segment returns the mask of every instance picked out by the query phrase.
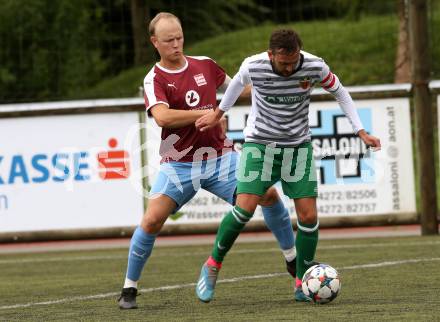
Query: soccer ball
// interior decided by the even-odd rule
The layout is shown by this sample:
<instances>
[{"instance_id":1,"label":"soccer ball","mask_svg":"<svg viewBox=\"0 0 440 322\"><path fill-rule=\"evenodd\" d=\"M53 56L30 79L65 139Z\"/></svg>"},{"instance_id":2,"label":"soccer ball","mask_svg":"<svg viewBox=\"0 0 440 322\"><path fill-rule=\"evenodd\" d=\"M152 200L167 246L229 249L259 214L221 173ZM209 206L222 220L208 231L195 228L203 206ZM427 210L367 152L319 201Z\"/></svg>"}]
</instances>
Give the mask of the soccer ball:
<instances>
[{"instance_id":1,"label":"soccer ball","mask_svg":"<svg viewBox=\"0 0 440 322\"><path fill-rule=\"evenodd\" d=\"M305 273L302 280L302 289L305 295L311 298L313 302L320 304L324 304L330 302L336 298L341 288L341 284L340 279L338 272L334 268L329 265L320 263L322 264L315 265L309 268Z\"/></svg>"}]
</instances>

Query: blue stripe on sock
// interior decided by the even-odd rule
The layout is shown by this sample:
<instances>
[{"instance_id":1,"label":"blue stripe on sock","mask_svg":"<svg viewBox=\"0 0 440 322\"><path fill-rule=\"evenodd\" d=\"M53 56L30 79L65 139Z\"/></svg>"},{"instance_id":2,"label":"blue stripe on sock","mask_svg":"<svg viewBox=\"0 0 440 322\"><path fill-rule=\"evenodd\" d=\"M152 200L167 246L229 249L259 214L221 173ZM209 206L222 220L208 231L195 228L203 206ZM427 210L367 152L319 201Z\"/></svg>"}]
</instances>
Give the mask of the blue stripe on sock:
<instances>
[{"instance_id":1,"label":"blue stripe on sock","mask_svg":"<svg viewBox=\"0 0 440 322\"><path fill-rule=\"evenodd\" d=\"M144 266L152 251L156 237L156 234L149 234L145 232L139 225L133 234L130 244L128 259L127 278L134 281L138 281L142 272Z\"/></svg>"},{"instance_id":2,"label":"blue stripe on sock","mask_svg":"<svg viewBox=\"0 0 440 322\"><path fill-rule=\"evenodd\" d=\"M295 244L294 234L289 215L288 211L281 200L278 200L278 202L271 206L267 207L262 207L263 214L266 224L275 236L280 246L280 248L284 250L291 249Z\"/></svg>"}]
</instances>

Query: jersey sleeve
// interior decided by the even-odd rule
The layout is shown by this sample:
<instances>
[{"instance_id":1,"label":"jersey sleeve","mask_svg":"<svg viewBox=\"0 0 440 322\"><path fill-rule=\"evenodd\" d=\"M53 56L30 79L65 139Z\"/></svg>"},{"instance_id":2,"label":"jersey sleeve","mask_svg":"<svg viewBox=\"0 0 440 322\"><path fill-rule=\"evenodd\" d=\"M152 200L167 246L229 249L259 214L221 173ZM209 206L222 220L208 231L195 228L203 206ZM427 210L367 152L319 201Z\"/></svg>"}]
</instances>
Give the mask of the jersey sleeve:
<instances>
[{"instance_id":1,"label":"jersey sleeve","mask_svg":"<svg viewBox=\"0 0 440 322\"><path fill-rule=\"evenodd\" d=\"M322 67L320 75L320 84L322 88L331 93L335 92L339 89L340 83L339 79L336 75L332 73L328 65L324 62L322 62Z\"/></svg>"},{"instance_id":2,"label":"jersey sleeve","mask_svg":"<svg viewBox=\"0 0 440 322\"><path fill-rule=\"evenodd\" d=\"M164 84L161 83L156 74L153 71L148 74L144 80L144 97L146 109L149 115L151 115L150 109L154 106L158 104L164 104L169 106L168 100Z\"/></svg>"},{"instance_id":3,"label":"jersey sleeve","mask_svg":"<svg viewBox=\"0 0 440 322\"><path fill-rule=\"evenodd\" d=\"M334 96L342 110L348 119L352 126L354 133L358 133L363 127L354 103L349 93L341 83L336 75L331 72L329 66L323 61L323 66L321 72L321 78L320 83L323 88Z\"/></svg>"},{"instance_id":4,"label":"jersey sleeve","mask_svg":"<svg viewBox=\"0 0 440 322\"><path fill-rule=\"evenodd\" d=\"M248 59L245 59L241 65L239 70L237 74L236 73L236 77L240 77L239 78L241 85L245 86L251 84L251 82L249 70L249 66Z\"/></svg>"},{"instance_id":5,"label":"jersey sleeve","mask_svg":"<svg viewBox=\"0 0 440 322\"><path fill-rule=\"evenodd\" d=\"M231 81L225 92L219 105L220 109L225 112L229 110L235 103L242 92L245 86L241 84L240 77L238 73L237 73Z\"/></svg>"},{"instance_id":6,"label":"jersey sleeve","mask_svg":"<svg viewBox=\"0 0 440 322\"><path fill-rule=\"evenodd\" d=\"M250 79L248 63L248 59L245 59L241 65L239 70L232 80L227 88L225 93L219 105L220 109L225 112L229 110L235 103L242 92L246 85L251 84L251 79Z\"/></svg>"},{"instance_id":7,"label":"jersey sleeve","mask_svg":"<svg viewBox=\"0 0 440 322\"><path fill-rule=\"evenodd\" d=\"M211 69L213 73L215 76L216 83L216 87L217 89L224 84L226 75L226 72L213 60L211 60L212 64L210 65L212 65Z\"/></svg>"}]
</instances>

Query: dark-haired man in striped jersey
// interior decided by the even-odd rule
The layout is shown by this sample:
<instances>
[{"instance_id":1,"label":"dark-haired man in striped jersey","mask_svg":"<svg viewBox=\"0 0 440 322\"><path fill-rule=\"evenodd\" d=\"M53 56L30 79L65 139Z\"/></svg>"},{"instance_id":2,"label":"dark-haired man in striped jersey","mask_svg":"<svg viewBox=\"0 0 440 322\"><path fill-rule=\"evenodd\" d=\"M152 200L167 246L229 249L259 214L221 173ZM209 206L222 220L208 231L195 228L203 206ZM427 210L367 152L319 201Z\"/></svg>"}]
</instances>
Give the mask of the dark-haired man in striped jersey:
<instances>
[{"instance_id":1,"label":"dark-haired man in striped jersey","mask_svg":"<svg viewBox=\"0 0 440 322\"><path fill-rule=\"evenodd\" d=\"M287 29L273 31L270 39L268 51L246 58L227 89L218 108L197 120L196 125L202 132L215 125L225 112L231 108L246 85L252 85L252 108L244 131L245 139L238 173L237 198L236 205L226 215L219 228L212 253L203 266L196 288L196 293L200 300L208 302L212 299L220 266L226 254L245 225L251 218L261 197L269 187L281 180L283 191L289 198L293 199L298 219L298 230L296 240L297 258L295 296L296 301L311 301L302 293L301 280L306 270L313 262L318 241L318 230L319 224L316 204L317 186L308 116L310 95L314 85L318 83L334 96L353 127L353 131L358 135L367 146L380 149L380 140L364 130L351 97L336 75L332 73L323 59L301 50L302 44L301 39L295 31Z\"/></svg>"}]
</instances>

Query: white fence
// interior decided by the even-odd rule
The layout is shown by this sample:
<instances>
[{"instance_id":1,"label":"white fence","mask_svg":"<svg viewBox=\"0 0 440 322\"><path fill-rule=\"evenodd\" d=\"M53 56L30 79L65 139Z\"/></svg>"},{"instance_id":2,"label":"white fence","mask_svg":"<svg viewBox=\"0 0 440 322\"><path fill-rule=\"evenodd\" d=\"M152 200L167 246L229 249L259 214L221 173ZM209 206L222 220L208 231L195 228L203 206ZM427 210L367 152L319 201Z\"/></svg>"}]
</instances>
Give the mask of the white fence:
<instances>
[{"instance_id":1,"label":"white fence","mask_svg":"<svg viewBox=\"0 0 440 322\"><path fill-rule=\"evenodd\" d=\"M143 98L0 105L0 241L128 235L140 221L146 202L145 195L159 165L158 150L160 135L153 119L148 119L144 125ZM366 130L382 139L383 150L372 154L352 132L351 128L334 100L322 91L316 90L310 108L312 139L320 184L319 189L318 208L321 226L369 225L384 223L408 223L417 221L415 197L410 111L410 84L354 87L348 88L354 98ZM215 231L228 205L203 190L194 199L167 221L163 233L190 233ZM228 134L239 151L243 139L242 131L250 106L238 106L231 109L228 121ZM255 217L248 225L248 229L261 229L265 226L258 210ZM286 200L294 222L295 214L292 201ZM432 82L431 86L434 92L440 87L440 82Z\"/></svg>"}]
</instances>

